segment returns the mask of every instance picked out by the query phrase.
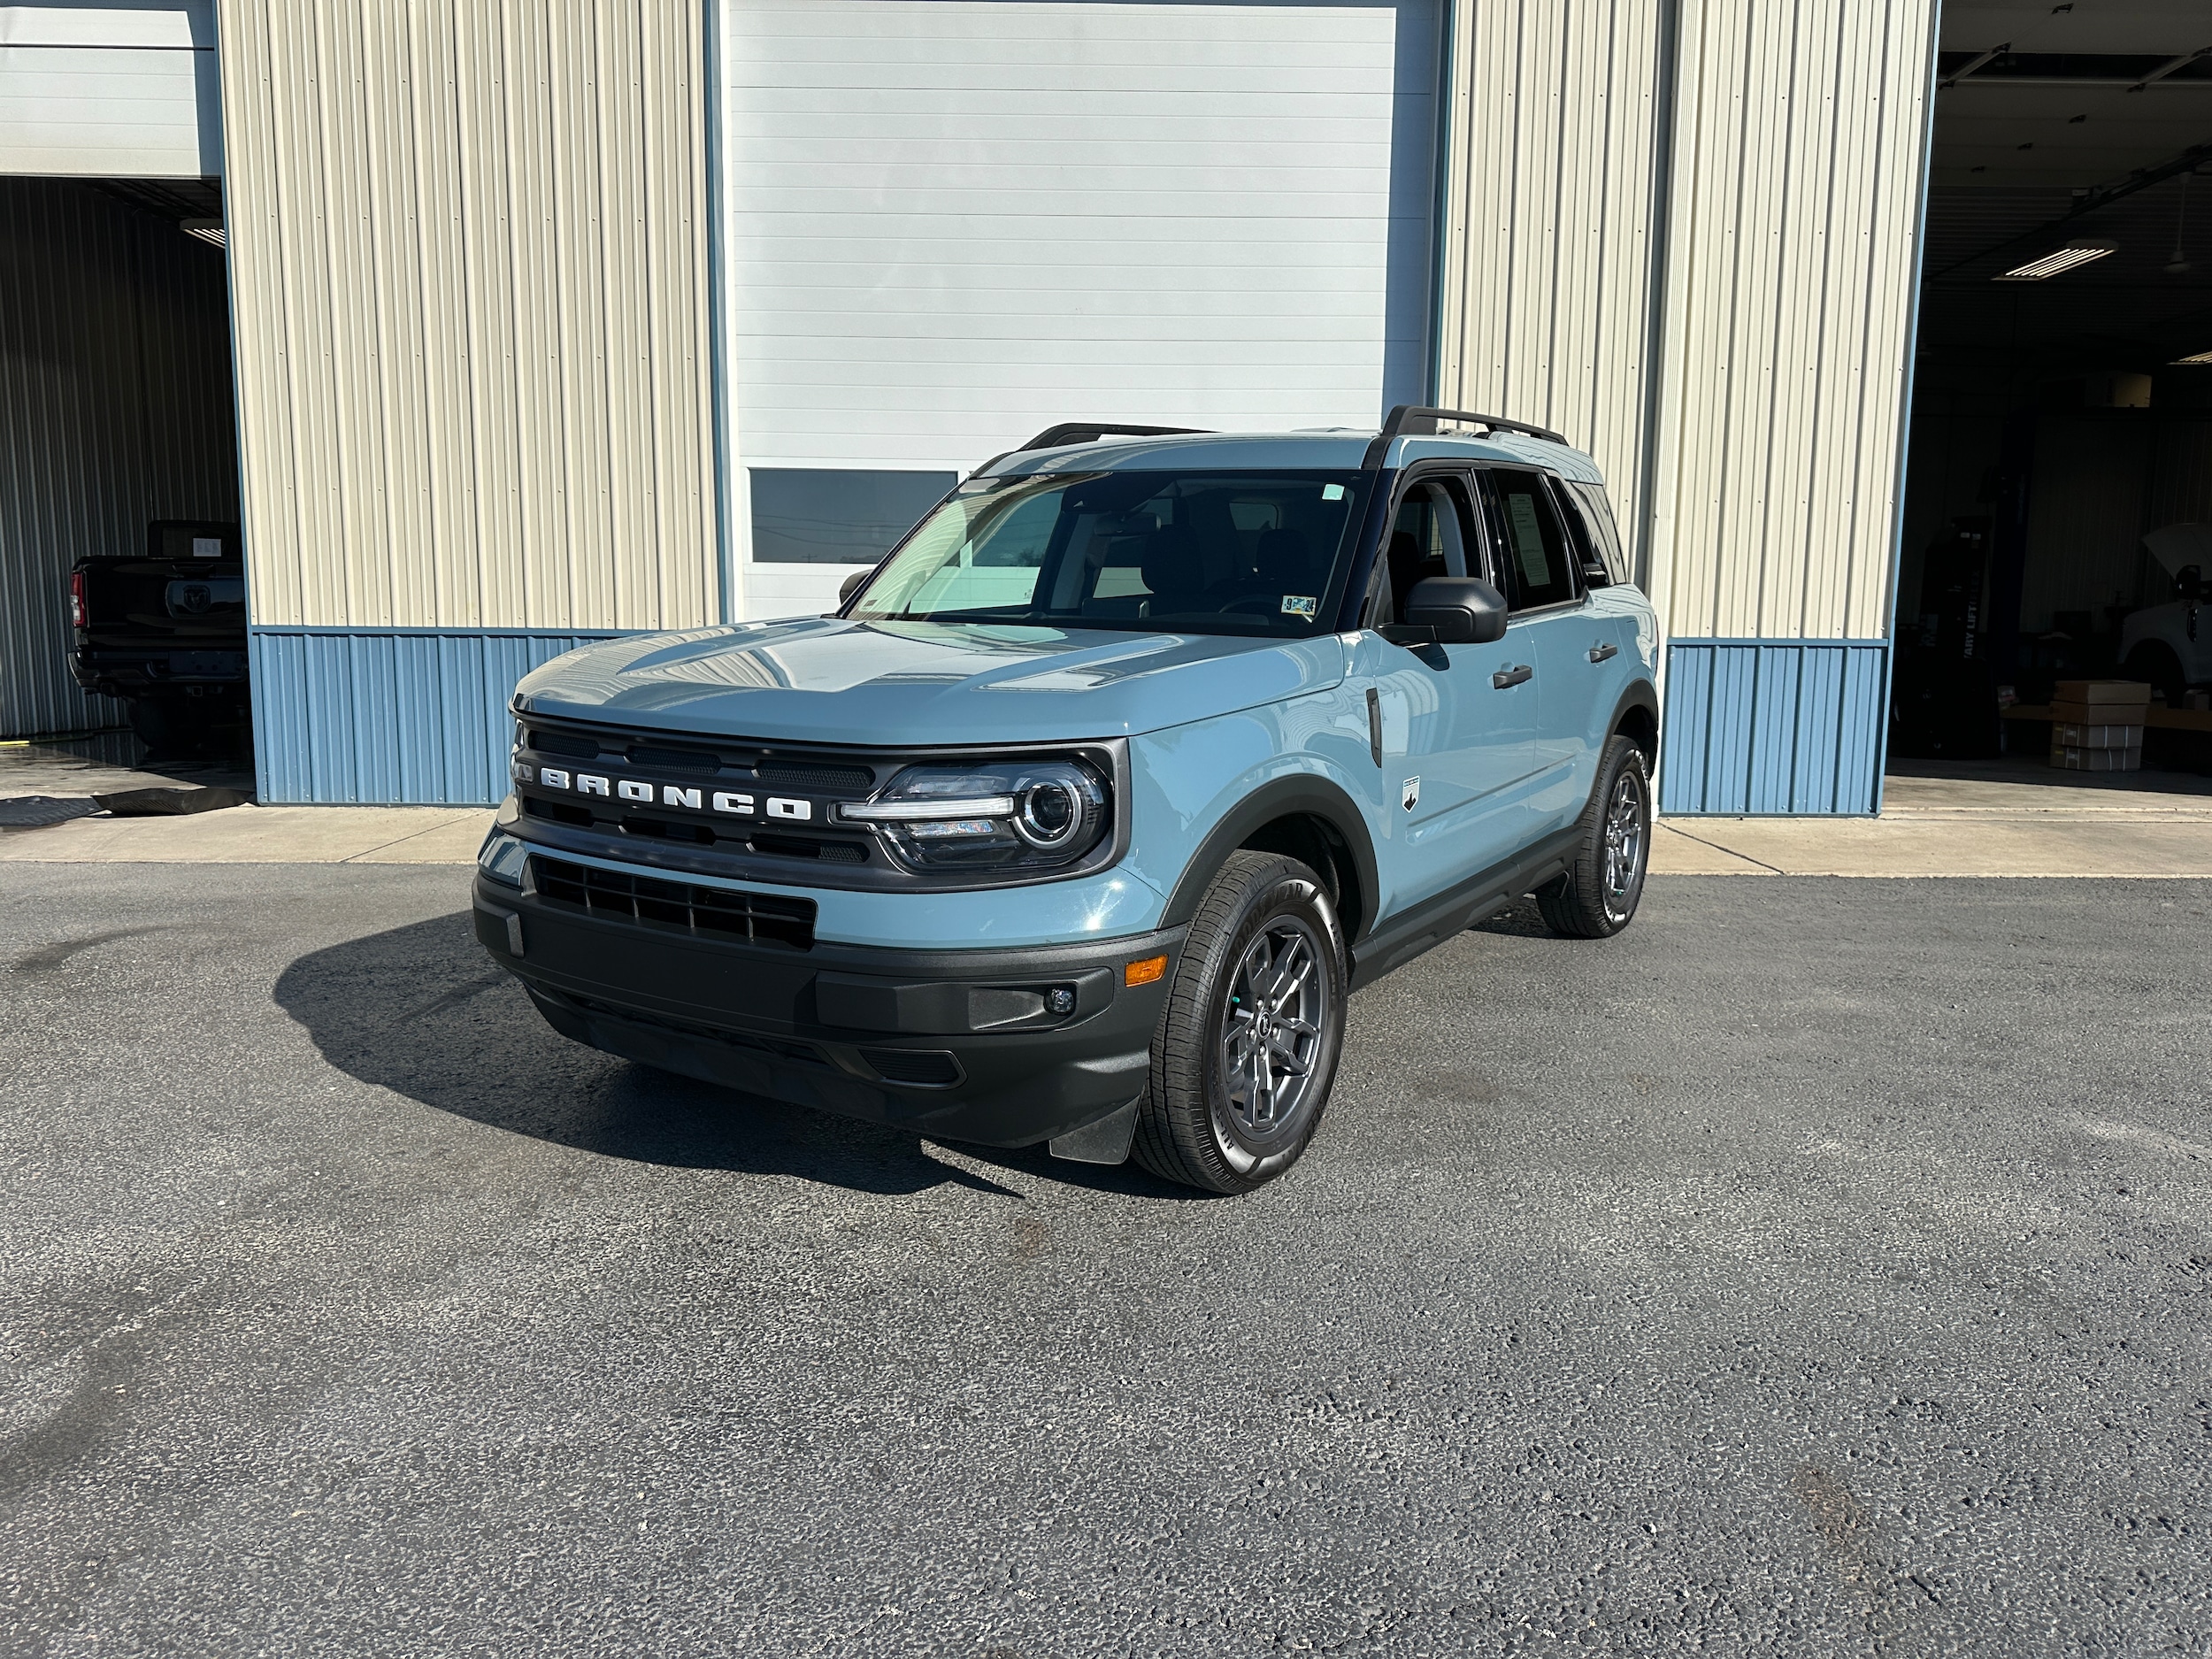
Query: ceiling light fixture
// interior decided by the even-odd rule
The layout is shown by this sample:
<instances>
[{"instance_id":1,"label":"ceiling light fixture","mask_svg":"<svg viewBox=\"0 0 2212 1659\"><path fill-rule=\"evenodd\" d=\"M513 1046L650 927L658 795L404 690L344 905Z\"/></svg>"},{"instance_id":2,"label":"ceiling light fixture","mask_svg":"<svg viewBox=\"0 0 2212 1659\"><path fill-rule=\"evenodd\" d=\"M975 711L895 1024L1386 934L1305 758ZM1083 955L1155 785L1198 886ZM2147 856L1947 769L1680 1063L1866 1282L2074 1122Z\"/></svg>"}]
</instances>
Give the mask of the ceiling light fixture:
<instances>
[{"instance_id":1,"label":"ceiling light fixture","mask_svg":"<svg viewBox=\"0 0 2212 1659\"><path fill-rule=\"evenodd\" d=\"M2173 360L2173 366L2195 365L2212 366L2212 349Z\"/></svg>"},{"instance_id":2,"label":"ceiling light fixture","mask_svg":"<svg viewBox=\"0 0 2212 1659\"><path fill-rule=\"evenodd\" d=\"M219 219L182 219L178 227L185 234L220 249L227 247L224 222Z\"/></svg>"},{"instance_id":3,"label":"ceiling light fixture","mask_svg":"<svg viewBox=\"0 0 2212 1659\"><path fill-rule=\"evenodd\" d=\"M2015 280L2040 280L2094 261L2116 251L2116 244L2107 242L2075 242L2043 257L2010 269L1993 280L2001 281Z\"/></svg>"}]
</instances>

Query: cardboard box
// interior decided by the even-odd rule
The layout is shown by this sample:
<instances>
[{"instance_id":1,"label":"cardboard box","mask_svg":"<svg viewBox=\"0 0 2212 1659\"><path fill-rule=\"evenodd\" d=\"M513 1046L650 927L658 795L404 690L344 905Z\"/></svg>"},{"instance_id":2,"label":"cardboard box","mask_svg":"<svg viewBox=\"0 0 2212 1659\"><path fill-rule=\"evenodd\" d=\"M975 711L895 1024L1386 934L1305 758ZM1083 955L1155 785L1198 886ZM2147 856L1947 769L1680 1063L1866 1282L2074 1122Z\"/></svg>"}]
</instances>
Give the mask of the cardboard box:
<instances>
[{"instance_id":1,"label":"cardboard box","mask_svg":"<svg viewBox=\"0 0 2212 1659\"><path fill-rule=\"evenodd\" d=\"M2056 768L2090 772L2131 772L2140 770L2142 751L2140 747L2113 749L2054 746L2050 753L2050 764Z\"/></svg>"},{"instance_id":2,"label":"cardboard box","mask_svg":"<svg viewBox=\"0 0 2212 1659\"><path fill-rule=\"evenodd\" d=\"M2054 723L2051 738L2052 748L2124 749L2142 747L2145 727L2141 725Z\"/></svg>"},{"instance_id":3,"label":"cardboard box","mask_svg":"<svg viewBox=\"0 0 2212 1659\"><path fill-rule=\"evenodd\" d=\"M2140 726L2146 724L2150 703L2147 701L2137 704L2101 703L2097 704L2055 701L2050 706L2050 718L2055 726Z\"/></svg>"},{"instance_id":4,"label":"cardboard box","mask_svg":"<svg viewBox=\"0 0 2212 1659\"><path fill-rule=\"evenodd\" d=\"M2148 704L2152 687L2147 683L2120 680L2069 680L2057 682L2054 689L2053 703L2095 704Z\"/></svg>"}]
</instances>

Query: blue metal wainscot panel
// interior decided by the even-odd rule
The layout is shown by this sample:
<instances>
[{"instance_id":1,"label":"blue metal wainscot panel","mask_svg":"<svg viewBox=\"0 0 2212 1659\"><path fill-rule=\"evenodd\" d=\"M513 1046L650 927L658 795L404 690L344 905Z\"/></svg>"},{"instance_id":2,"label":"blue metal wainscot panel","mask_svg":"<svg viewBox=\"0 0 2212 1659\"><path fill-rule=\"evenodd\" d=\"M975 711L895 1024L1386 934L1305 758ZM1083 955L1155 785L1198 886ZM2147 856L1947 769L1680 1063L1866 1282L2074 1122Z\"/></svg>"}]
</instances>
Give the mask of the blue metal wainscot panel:
<instances>
[{"instance_id":1,"label":"blue metal wainscot panel","mask_svg":"<svg viewBox=\"0 0 2212 1659\"><path fill-rule=\"evenodd\" d=\"M1670 641L1660 787L1662 811L1677 815L1872 815L1878 810L1887 641L1694 639Z\"/></svg>"},{"instance_id":2,"label":"blue metal wainscot panel","mask_svg":"<svg viewBox=\"0 0 2212 1659\"><path fill-rule=\"evenodd\" d=\"M257 794L267 803L495 804L505 793L510 728L507 703L518 680L537 665L612 632L255 627L250 635Z\"/></svg>"}]
</instances>

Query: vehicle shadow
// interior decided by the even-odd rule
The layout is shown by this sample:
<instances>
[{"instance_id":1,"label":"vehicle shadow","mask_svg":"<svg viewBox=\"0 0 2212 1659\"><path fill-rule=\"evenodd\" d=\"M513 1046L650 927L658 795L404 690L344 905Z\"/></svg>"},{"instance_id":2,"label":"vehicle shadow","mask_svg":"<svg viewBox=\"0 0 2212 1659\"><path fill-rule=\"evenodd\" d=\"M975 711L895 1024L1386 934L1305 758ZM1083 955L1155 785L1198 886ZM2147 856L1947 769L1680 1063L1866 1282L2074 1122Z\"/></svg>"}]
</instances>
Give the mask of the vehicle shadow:
<instances>
[{"instance_id":1,"label":"vehicle shadow","mask_svg":"<svg viewBox=\"0 0 2212 1659\"><path fill-rule=\"evenodd\" d=\"M675 1167L788 1175L864 1193L905 1195L950 1183L1012 1198L1021 1196L995 1181L928 1156L919 1135L726 1090L604 1055L560 1036L545 1024L518 984L485 956L465 910L342 943L303 956L285 969L274 987L274 1001L305 1029L328 1062L356 1079L489 1127L613 1157ZM1037 1170L1046 1155L1037 1152L978 1154L1000 1167ZM1099 1170L1118 1188L1144 1185L1140 1174Z\"/></svg>"}]
</instances>

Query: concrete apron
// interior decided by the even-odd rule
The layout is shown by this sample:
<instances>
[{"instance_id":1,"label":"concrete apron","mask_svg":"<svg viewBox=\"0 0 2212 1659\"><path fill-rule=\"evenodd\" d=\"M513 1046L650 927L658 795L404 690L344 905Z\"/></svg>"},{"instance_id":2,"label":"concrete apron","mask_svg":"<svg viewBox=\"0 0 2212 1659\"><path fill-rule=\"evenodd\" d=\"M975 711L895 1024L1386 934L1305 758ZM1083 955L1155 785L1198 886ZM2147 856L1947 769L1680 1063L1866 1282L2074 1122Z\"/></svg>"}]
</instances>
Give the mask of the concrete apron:
<instances>
[{"instance_id":1,"label":"concrete apron","mask_svg":"<svg viewBox=\"0 0 2212 1659\"><path fill-rule=\"evenodd\" d=\"M2212 795L1977 780L1891 777L1882 818L1683 818L1663 820L1654 841L1654 873L1881 877L2200 877L2212 874Z\"/></svg>"},{"instance_id":2,"label":"concrete apron","mask_svg":"<svg viewBox=\"0 0 2212 1659\"><path fill-rule=\"evenodd\" d=\"M2212 874L2212 795L1893 777L1887 813L1882 819L1686 818L1662 820L1653 841L1654 874L1805 875L1864 877L2200 877ZM36 829L0 832L0 863L393 863L465 864L472 861L490 819L476 807L241 807L189 817L139 818L87 818Z\"/></svg>"}]
</instances>

